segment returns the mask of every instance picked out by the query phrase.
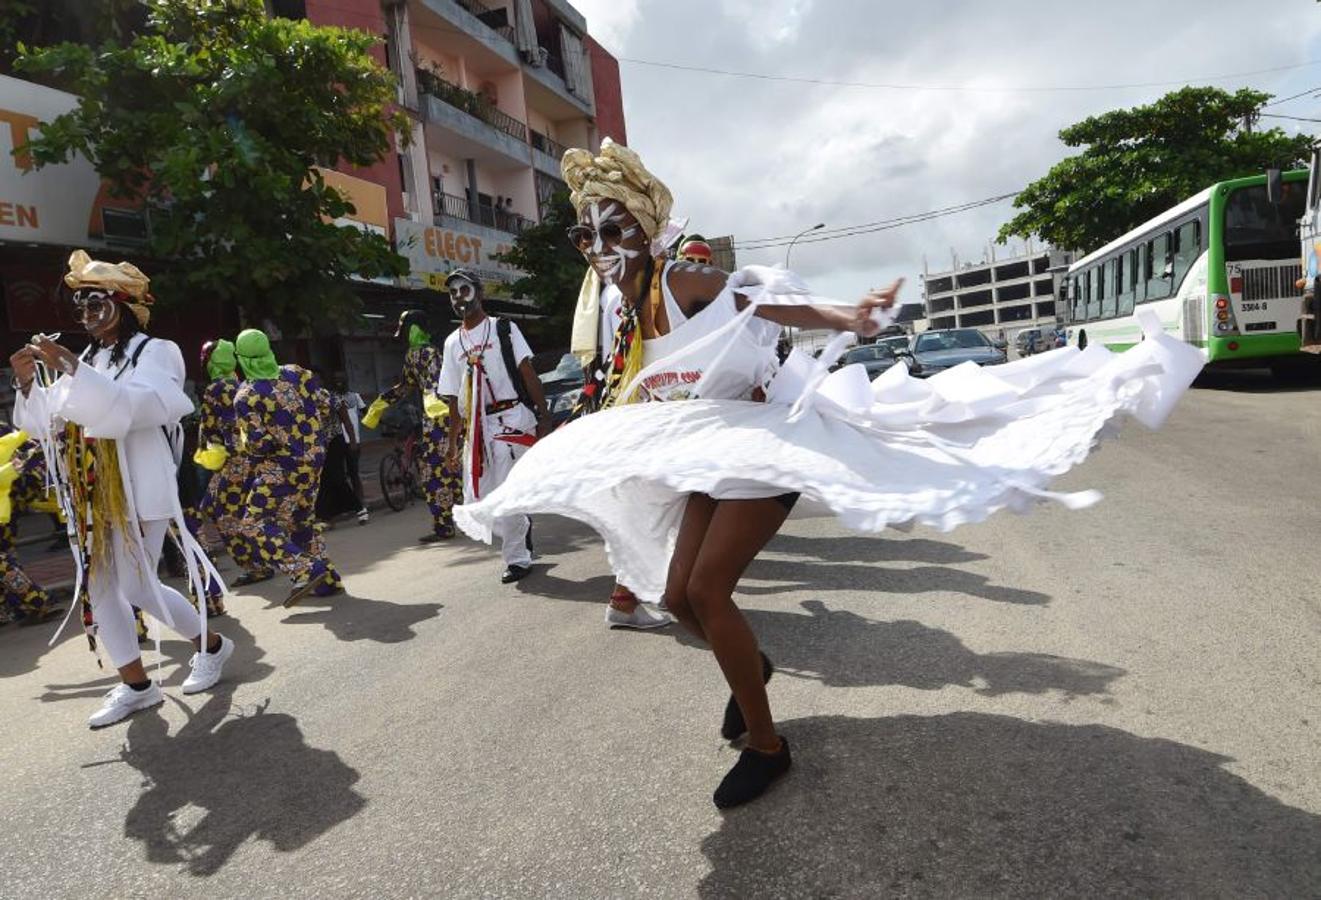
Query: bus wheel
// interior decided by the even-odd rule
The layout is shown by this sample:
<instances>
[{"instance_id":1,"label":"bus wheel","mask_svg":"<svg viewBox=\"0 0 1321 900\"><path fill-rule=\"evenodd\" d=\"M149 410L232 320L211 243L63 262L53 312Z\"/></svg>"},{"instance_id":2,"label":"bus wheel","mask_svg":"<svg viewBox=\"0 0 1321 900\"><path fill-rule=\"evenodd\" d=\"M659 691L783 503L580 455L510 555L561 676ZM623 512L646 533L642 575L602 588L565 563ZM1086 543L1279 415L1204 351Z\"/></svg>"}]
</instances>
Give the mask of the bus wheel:
<instances>
[{"instance_id":1,"label":"bus wheel","mask_svg":"<svg viewBox=\"0 0 1321 900\"><path fill-rule=\"evenodd\" d=\"M1078 342L1078 348L1082 350L1086 349L1087 345L1087 335L1085 331L1081 331L1079 335Z\"/></svg>"}]
</instances>

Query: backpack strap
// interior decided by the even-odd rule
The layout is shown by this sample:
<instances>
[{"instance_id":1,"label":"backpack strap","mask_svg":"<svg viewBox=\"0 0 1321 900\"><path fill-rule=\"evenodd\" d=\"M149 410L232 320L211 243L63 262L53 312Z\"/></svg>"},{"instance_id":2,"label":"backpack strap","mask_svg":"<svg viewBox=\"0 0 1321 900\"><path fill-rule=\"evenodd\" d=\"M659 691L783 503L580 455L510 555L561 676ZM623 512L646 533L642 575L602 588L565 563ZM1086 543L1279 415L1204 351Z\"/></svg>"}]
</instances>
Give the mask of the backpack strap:
<instances>
[{"instance_id":1,"label":"backpack strap","mask_svg":"<svg viewBox=\"0 0 1321 900\"><path fill-rule=\"evenodd\" d=\"M535 407L529 394L520 372L513 350L511 330L511 323L509 319L501 317L496 320L496 331L504 363L518 400L530 410L535 411Z\"/></svg>"}]
</instances>

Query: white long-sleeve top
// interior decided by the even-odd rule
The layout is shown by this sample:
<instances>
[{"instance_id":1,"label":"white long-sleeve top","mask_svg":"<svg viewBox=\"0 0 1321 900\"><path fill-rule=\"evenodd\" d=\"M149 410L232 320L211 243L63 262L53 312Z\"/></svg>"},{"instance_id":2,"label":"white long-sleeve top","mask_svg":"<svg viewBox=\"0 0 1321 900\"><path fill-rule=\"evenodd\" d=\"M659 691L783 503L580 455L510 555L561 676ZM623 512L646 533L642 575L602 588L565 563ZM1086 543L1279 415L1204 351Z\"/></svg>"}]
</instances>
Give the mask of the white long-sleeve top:
<instances>
[{"instance_id":1,"label":"white long-sleeve top","mask_svg":"<svg viewBox=\"0 0 1321 900\"><path fill-rule=\"evenodd\" d=\"M87 437L113 439L122 447L121 460L127 464L133 507L140 521L174 518L177 507L176 459L165 431L176 432L179 421L193 410L193 403L184 391L185 366L179 346L170 341L136 334L128 343L122 360L111 366L109 348L101 348L80 364L73 376L62 375L47 389L34 385L27 396L17 395L14 417L16 426L31 430L44 429L52 418L82 425ZM142 341L149 341L133 365L132 361Z\"/></svg>"}]
</instances>

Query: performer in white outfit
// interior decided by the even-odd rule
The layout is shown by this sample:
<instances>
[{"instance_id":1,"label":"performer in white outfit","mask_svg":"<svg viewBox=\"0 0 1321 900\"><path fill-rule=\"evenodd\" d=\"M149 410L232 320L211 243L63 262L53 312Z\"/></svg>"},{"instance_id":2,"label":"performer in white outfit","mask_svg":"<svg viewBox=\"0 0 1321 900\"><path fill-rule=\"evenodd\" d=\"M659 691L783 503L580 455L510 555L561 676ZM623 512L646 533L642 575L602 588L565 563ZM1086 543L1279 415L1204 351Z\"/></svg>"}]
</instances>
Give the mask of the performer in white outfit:
<instances>
[{"instance_id":1,"label":"performer in white outfit","mask_svg":"<svg viewBox=\"0 0 1321 900\"><path fill-rule=\"evenodd\" d=\"M462 320L461 327L446 337L437 394L461 414L450 417L449 449L451 468L462 446L464 500L473 501L496 489L528 448L549 429L550 419L541 384L531 366L532 351L515 323L486 315L482 305L483 289L478 277L461 269L449 274L446 284L454 311ZM526 515L511 515L492 523L500 538L505 569L500 579L504 583L516 582L530 573L531 551L529 537L530 521Z\"/></svg>"},{"instance_id":2,"label":"performer in white outfit","mask_svg":"<svg viewBox=\"0 0 1321 900\"><path fill-rule=\"evenodd\" d=\"M788 747L776 733L763 685L773 670L730 596L745 567L778 530L798 493L831 510L844 526L863 532L916 523L947 529L1051 497L1075 508L1099 499L1094 493L1055 495L1048 483L1084 459L1099 433L1122 411L1155 428L1202 367L1199 353L1148 322L1145 342L1119 356L1100 348L1055 351L998 367L959 366L921 382L898 365L870 384L860 365L827 372L843 348L843 334L815 360L795 351L781 368L773 351L783 325L876 334L879 310L893 305L899 284L872 294L856 306L814 298L790 272L752 267L731 275L707 267L653 262L638 223L656 215L656 181L632 152L605 142L597 159L581 149L567 152L563 167L581 221L570 236L598 271L616 283L638 315L644 357L640 370L617 388L619 399L676 400L618 405L570 423L533 448L498 490L456 510L456 523L470 535L487 538L496 517L551 512L585 521L602 533L613 571L645 600L665 596L672 614L710 645L732 690L721 733L731 739L746 729L748 747L714 793L717 806L730 807L757 797L790 766Z\"/></svg>"},{"instance_id":3,"label":"performer in white outfit","mask_svg":"<svg viewBox=\"0 0 1321 900\"><path fill-rule=\"evenodd\" d=\"M206 634L205 603L197 611L182 595L157 580L157 565L170 523L177 528L195 596L203 596L208 577L219 579L198 543L186 530L177 492L176 471L183 441L179 420L193 409L183 389L185 366L178 346L145 334L151 300L146 276L129 263L110 264L91 260L82 250L72 254L65 282L74 292L75 315L92 336L92 343L81 357L42 334L10 357L16 381L15 421L42 443L60 500L70 521L70 538L89 596L95 632L122 680L88 722L96 729L163 702L161 688L149 679L142 665L132 607L136 606L193 642L197 650L182 689L186 695L206 690L216 683L235 645L216 633Z\"/></svg>"}]
</instances>

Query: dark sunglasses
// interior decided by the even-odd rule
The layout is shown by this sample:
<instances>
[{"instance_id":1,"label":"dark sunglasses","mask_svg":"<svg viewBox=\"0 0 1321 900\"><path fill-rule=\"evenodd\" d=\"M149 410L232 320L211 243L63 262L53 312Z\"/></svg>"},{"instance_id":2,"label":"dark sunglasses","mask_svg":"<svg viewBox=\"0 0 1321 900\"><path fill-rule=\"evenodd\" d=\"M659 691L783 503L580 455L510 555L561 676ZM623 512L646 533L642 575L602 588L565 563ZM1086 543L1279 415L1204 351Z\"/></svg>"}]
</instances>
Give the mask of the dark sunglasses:
<instances>
[{"instance_id":1,"label":"dark sunglasses","mask_svg":"<svg viewBox=\"0 0 1321 900\"><path fill-rule=\"evenodd\" d=\"M567 229L567 234L572 244L581 252L585 252L594 245L598 234L604 245L617 246L623 241L623 229L618 223L608 222L597 229L581 224L573 226Z\"/></svg>"}]
</instances>

